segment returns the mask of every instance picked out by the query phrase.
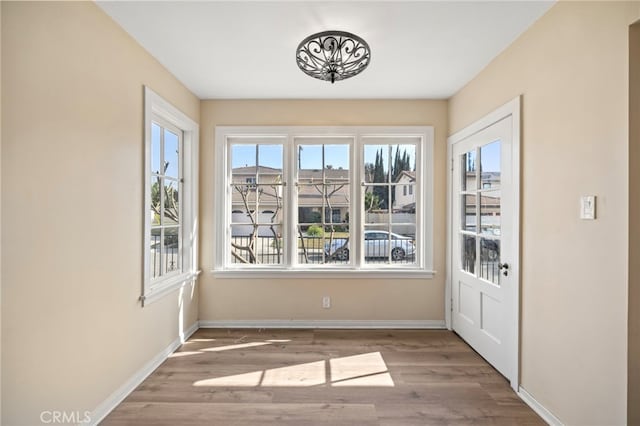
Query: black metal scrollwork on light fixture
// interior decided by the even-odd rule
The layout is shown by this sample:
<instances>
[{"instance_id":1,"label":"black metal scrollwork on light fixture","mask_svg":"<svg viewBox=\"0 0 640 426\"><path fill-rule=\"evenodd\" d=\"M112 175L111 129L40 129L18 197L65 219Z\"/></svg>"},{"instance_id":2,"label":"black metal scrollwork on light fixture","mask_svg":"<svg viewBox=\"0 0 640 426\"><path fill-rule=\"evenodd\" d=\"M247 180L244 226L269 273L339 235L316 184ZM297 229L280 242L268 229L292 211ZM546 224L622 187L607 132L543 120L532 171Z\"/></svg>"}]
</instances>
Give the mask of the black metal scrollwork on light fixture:
<instances>
[{"instance_id":1,"label":"black metal scrollwork on light fixture","mask_svg":"<svg viewBox=\"0 0 640 426\"><path fill-rule=\"evenodd\" d=\"M352 77L362 72L370 64L371 52L369 46L363 39L351 33L340 31L325 31L310 36L304 39L299 45L296 52L296 60L299 68L309 76L322 80L334 82Z\"/></svg>"}]
</instances>

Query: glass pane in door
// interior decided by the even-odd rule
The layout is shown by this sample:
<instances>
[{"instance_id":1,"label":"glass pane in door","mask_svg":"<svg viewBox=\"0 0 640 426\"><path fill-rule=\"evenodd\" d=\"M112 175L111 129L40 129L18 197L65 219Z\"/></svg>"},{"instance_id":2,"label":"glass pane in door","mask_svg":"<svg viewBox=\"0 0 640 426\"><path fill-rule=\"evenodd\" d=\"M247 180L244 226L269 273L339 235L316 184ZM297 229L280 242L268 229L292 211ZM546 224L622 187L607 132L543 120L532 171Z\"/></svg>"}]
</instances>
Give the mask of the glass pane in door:
<instances>
[{"instance_id":1,"label":"glass pane in door","mask_svg":"<svg viewBox=\"0 0 640 426\"><path fill-rule=\"evenodd\" d=\"M462 195L462 207L461 228L468 231L475 232L477 228L476 222L477 218L476 207L476 195Z\"/></svg>"},{"instance_id":2,"label":"glass pane in door","mask_svg":"<svg viewBox=\"0 0 640 426\"><path fill-rule=\"evenodd\" d=\"M476 168L476 151L471 151L466 153L461 156L461 169L463 174L462 179L462 191L474 191L477 189Z\"/></svg>"},{"instance_id":3,"label":"glass pane in door","mask_svg":"<svg viewBox=\"0 0 640 426\"><path fill-rule=\"evenodd\" d=\"M479 277L498 285L500 284L500 272L499 268L500 256L500 240L498 239L481 238L480 243L480 266Z\"/></svg>"},{"instance_id":4,"label":"glass pane in door","mask_svg":"<svg viewBox=\"0 0 640 426\"><path fill-rule=\"evenodd\" d=\"M462 251L461 255L462 263L462 269L472 274L475 274L476 252L476 237L472 235L462 235L462 246L461 244Z\"/></svg>"},{"instance_id":5,"label":"glass pane in door","mask_svg":"<svg viewBox=\"0 0 640 426\"><path fill-rule=\"evenodd\" d=\"M480 147L481 173L481 184L480 189L496 189L500 188L501 174L500 164L501 160L501 141L499 140Z\"/></svg>"},{"instance_id":6,"label":"glass pane in door","mask_svg":"<svg viewBox=\"0 0 640 426\"><path fill-rule=\"evenodd\" d=\"M491 191L489 192L482 192L480 199L480 229L481 233L496 236L500 236L501 216L501 206L500 191Z\"/></svg>"}]
</instances>

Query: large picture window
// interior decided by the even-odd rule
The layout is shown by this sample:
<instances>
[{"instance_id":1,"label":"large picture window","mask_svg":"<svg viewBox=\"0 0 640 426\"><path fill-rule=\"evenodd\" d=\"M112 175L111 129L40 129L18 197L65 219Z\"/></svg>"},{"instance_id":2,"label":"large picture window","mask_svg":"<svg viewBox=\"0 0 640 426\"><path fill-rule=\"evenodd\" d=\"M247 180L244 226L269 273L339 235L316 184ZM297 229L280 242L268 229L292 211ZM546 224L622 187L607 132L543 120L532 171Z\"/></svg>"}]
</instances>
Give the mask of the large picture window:
<instances>
[{"instance_id":1,"label":"large picture window","mask_svg":"<svg viewBox=\"0 0 640 426\"><path fill-rule=\"evenodd\" d=\"M216 131L217 173L216 211L221 212L216 218L216 228L219 236L216 246L216 271L241 276L252 271L282 273L348 273L356 272L395 273L411 276L430 274L432 269L432 162L433 149L432 129L427 127L391 128L316 128L294 127L288 128L218 127Z\"/></svg>"}]
</instances>

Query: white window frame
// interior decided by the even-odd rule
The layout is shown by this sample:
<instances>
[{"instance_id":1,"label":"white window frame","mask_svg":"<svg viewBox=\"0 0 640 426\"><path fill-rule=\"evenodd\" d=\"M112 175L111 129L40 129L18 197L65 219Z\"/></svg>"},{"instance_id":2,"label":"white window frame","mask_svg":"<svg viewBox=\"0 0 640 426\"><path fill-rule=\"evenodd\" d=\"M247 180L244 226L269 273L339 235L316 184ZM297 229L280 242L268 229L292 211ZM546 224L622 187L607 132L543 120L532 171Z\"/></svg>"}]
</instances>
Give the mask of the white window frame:
<instances>
[{"instance_id":1,"label":"white window frame","mask_svg":"<svg viewBox=\"0 0 640 426\"><path fill-rule=\"evenodd\" d=\"M144 156L144 197L143 214L144 218L143 259L143 277L141 301L144 306L157 300L169 293L193 281L198 274L197 240L198 236L197 222L198 202L198 158L199 128L198 124L145 85L144 90L144 139L145 143ZM149 212L149 207L151 203L151 187L153 183L151 177L151 130L152 122L177 128L182 134L182 144L180 165L182 182L180 195L181 201L180 251L181 267L180 271L162 276L155 279L151 279L150 266L151 218Z\"/></svg>"},{"instance_id":2,"label":"white window frame","mask_svg":"<svg viewBox=\"0 0 640 426\"><path fill-rule=\"evenodd\" d=\"M211 272L217 277L232 278L250 278L263 276L289 278L331 277L338 278L347 277L374 278L386 277L403 278L432 278L435 273L433 269L433 205L434 129L430 126L386 127L380 126L354 127L311 127L301 126L271 127L245 126L241 127L217 126L215 130L215 192L213 210L218 213L214 217L214 268ZM297 218L297 200L295 184L298 153L296 139L319 138L352 138L350 154L351 186L350 228L358 233L355 246L355 252L348 264L327 265L323 264L315 265L297 264L297 254L290 250L285 251L284 265L253 265L249 267L229 263L229 240L231 231L229 226L231 195L229 190L230 168L229 139L246 138L256 142L262 139L273 141L274 137L283 140L283 157L284 203L285 207L283 233L286 247L296 247L296 223L289 218ZM364 233L364 210L361 183L364 179L364 145L378 138L396 138L421 139L416 148L417 171L416 176L416 211L421 213L416 217L418 254L415 264L400 265L380 264L365 264L361 238Z\"/></svg>"}]
</instances>

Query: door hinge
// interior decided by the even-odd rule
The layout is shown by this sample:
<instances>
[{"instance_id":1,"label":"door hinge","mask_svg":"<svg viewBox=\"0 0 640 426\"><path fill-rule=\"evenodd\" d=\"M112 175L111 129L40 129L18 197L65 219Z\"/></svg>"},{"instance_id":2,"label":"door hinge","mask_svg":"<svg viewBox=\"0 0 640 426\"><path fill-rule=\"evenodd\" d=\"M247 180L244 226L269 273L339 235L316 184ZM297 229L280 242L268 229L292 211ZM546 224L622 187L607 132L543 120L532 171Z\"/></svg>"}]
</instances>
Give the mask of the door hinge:
<instances>
[{"instance_id":1,"label":"door hinge","mask_svg":"<svg viewBox=\"0 0 640 426\"><path fill-rule=\"evenodd\" d=\"M454 169L454 160L452 157L451 162L451 170L453 173Z\"/></svg>"}]
</instances>

